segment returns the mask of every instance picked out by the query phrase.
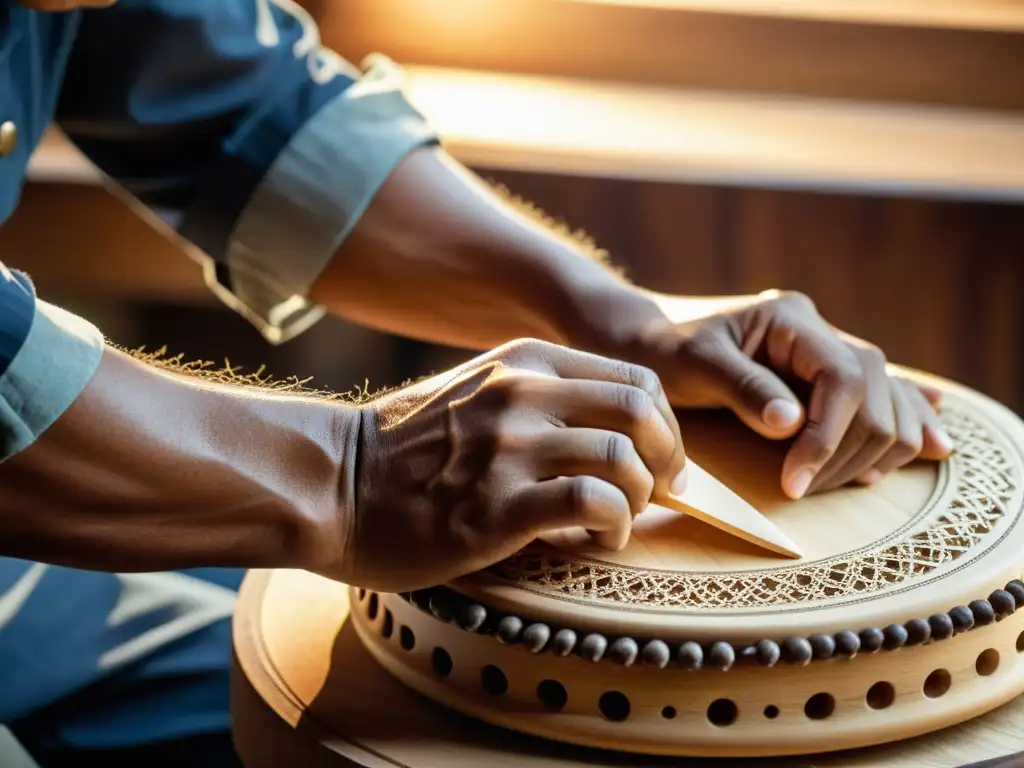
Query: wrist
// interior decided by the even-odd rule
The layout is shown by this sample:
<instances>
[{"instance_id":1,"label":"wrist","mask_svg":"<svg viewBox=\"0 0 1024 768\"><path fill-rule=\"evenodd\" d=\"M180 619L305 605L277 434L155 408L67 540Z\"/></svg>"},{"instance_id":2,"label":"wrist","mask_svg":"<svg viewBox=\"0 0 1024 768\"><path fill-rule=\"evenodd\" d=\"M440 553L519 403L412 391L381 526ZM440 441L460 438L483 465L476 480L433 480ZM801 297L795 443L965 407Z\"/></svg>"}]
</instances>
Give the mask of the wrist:
<instances>
[{"instance_id":1,"label":"wrist","mask_svg":"<svg viewBox=\"0 0 1024 768\"><path fill-rule=\"evenodd\" d=\"M325 459L325 463L313 471L313 477L298 477L294 498L297 503L287 505L284 512L297 534L293 546L286 554L297 567L317 573L335 575L342 574L352 559L356 533L359 469L363 409L326 402L317 404L323 407L324 428L311 448L312 455ZM300 456L296 465L305 464Z\"/></svg>"},{"instance_id":2,"label":"wrist","mask_svg":"<svg viewBox=\"0 0 1024 768\"><path fill-rule=\"evenodd\" d=\"M586 262L586 269L580 269L578 264L568 266L554 279L558 288L559 326L563 337L560 342L577 349L617 359L635 359L640 352L663 334L671 325L655 294L627 283L599 264Z\"/></svg>"}]
</instances>

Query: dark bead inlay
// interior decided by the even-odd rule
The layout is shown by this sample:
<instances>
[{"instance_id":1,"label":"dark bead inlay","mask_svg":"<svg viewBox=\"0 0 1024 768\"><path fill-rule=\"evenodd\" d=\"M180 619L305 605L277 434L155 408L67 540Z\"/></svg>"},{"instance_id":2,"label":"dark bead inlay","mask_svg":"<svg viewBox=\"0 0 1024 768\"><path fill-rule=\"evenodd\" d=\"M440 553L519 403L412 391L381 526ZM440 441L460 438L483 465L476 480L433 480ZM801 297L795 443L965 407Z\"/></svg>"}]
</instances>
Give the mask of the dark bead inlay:
<instances>
[{"instance_id":1,"label":"dark bead inlay","mask_svg":"<svg viewBox=\"0 0 1024 768\"><path fill-rule=\"evenodd\" d=\"M975 600L970 602L968 606L972 613L975 626L986 626L996 621L996 612L990 602L986 600Z\"/></svg>"},{"instance_id":2,"label":"dark bead inlay","mask_svg":"<svg viewBox=\"0 0 1024 768\"><path fill-rule=\"evenodd\" d=\"M836 641L831 635L819 634L815 634L808 638L808 640L811 646L814 658L819 659L830 659L836 651Z\"/></svg>"},{"instance_id":3,"label":"dark bead inlay","mask_svg":"<svg viewBox=\"0 0 1024 768\"><path fill-rule=\"evenodd\" d=\"M471 632L475 632L481 628L487 619L487 611L485 607L479 604L470 604L463 607L459 612L457 618L457 622L460 627Z\"/></svg>"},{"instance_id":4,"label":"dark bead inlay","mask_svg":"<svg viewBox=\"0 0 1024 768\"><path fill-rule=\"evenodd\" d=\"M623 637L615 640L607 649L606 656L614 662L627 666L631 666L635 661L639 653L639 647L634 639L627 637Z\"/></svg>"},{"instance_id":5,"label":"dark bead inlay","mask_svg":"<svg viewBox=\"0 0 1024 768\"><path fill-rule=\"evenodd\" d=\"M724 641L718 641L710 645L705 661L707 666L725 671L731 668L735 662L735 652L731 644Z\"/></svg>"},{"instance_id":6,"label":"dark bead inlay","mask_svg":"<svg viewBox=\"0 0 1024 768\"><path fill-rule=\"evenodd\" d=\"M906 642L908 638L908 633L905 627L900 624L891 624L884 629L884 638L883 647L887 650L894 650L902 647Z\"/></svg>"},{"instance_id":7,"label":"dark bead inlay","mask_svg":"<svg viewBox=\"0 0 1024 768\"><path fill-rule=\"evenodd\" d=\"M997 617L1001 619L1014 613L1017 607L1016 601L1013 595L1007 590L995 590L990 595L988 599Z\"/></svg>"},{"instance_id":8,"label":"dark bead inlay","mask_svg":"<svg viewBox=\"0 0 1024 768\"><path fill-rule=\"evenodd\" d=\"M794 636L786 639L782 645L781 654L783 660L790 663L805 664L811 660L813 652L810 642L806 638Z\"/></svg>"},{"instance_id":9,"label":"dark bead inlay","mask_svg":"<svg viewBox=\"0 0 1024 768\"><path fill-rule=\"evenodd\" d=\"M949 615L944 614L935 614L929 617L928 621L931 628L931 637L935 640L942 640L950 638L953 634L954 630L953 622Z\"/></svg>"},{"instance_id":10,"label":"dark bead inlay","mask_svg":"<svg viewBox=\"0 0 1024 768\"><path fill-rule=\"evenodd\" d=\"M697 642L689 641L682 644L678 650L677 655L678 661L683 668L688 669L697 669L702 668L704 656L702 647Z\"/></svg>"},{"instance_id":11,"label":"dark bead inlay","mask_svg":"<svg viewBox=\"0 0 1024 768\"><path fill-rule=\"evenodd\" d=\"M518 640L523 628L523 621L518 617L513 615L509 615L502 618L498 624L496 634L499 641L504 644L513 644Z\"/></svg>"},{"instance_id":12,"label":"dark bead inlay","mask_svg":"<svg viewBox=\"0 0 1024 768\"><path fill-rule=\"evenodd\" d=\"M759 664L768 667L774 666L779 660L781 656L781 649L777 643L768 639L763 639L755 645L755 655Z\"/></svg>"},{"instance_id":13,"label":"dark bead inlay","mask_svg":"<svg viewBox=\"0 0 1024 768\"><path fill-rule=\"evenodd\" d=\"M853 657L860 651L894 650L906 645L919 645L932 640L943 640L976 627L983 627L1008 616L1024 606L1024 580L1015 579L990 594L987 600L977 599L926 619L916 618L881 629L872 627L856 632L845 630L834 635L816 634L806 638L794 635L779 644L769 638L738 649L726 641L717 641L704 648L695 641L683 642L676 650L676 660L684 669L697 669L706 666L726 671L739 662L772 667L780 660L798 664L840 656ZM672 659L672 650L666 642L656 638L640 641L627 637L618 638L609 645L608 639L599 633L588 633L580 642L576 632L566 627L555 632L543 622L527 624L519 616L492 617L485 606L470 602L457 591L437 588L400 594L402 598L444 622L453 621L465 631L493 634L505 645L520 642L534 654L548 650L562 658L575 652L582 658L595 662L605 658L628 667L639 659L643 665L660 669L668 666ZM414 642L411 630L403 626L403 646L410 650ZM359 598L371 597L371 603L376 596L363 590ZM369 613L376 613L372 604Z\"/></svg>"},{"instance_id":14,"label":"dark bead inlay","mask_svg":"<svg viewBox=\"0 0 1024 768\"><path fill-rule=\"evenodd\" d=\"M573 630L564 628L557 631L554 636L551 643L551 649L554 654L558 656L563 657L570 655L576 647L577 639L576 633Z\"/></svg>"},{"instance_id":15,"label":"dark bead inlay","mask_svg":"<svg viewBox=\"0 0 1024 768\"><path fill-rule=\"evenodd\" d=\"M860 632L861 650L865 652L876 652L881 648L884 642L884 634L882 630L878 628L873 627L865 629Z\"/></svg>"},{"instance_id":16,"label":"dark bead inlay","mask_svg":"<svg viewBox=\"0 0 1024 768\"><path fill-rule=\"evenodd\" d=\"M535 623L528 626L523 632L521 636L521 643L529 650L535 654L539 653L544 650L550 638L551 634L549 626L543 623Z\"/></svg>"},{"instance_id":17,"label":"dark bead inlay","mask_svg":"<svg viewBox=\"0 0 1024 768\"><path fill-rule=\"evenodd\" d=\"M920 618L916 618L906 622L905 627L907 631L907 645L914 645L922 644L928 641L931 636L931 626L927 620Z\"/></svg>"},{"instance_id":18,"label":"dark bead inlay","mask_svg":"<svg viewBox=\"0 0 1024 768\"><path fill-rule=\"evenodd\" d=\"M974 626L974 617L972 611L966 606L961 605L950 609L949 616L953 624L956 633L966 632Z\"/></svg>"},{"instance_id":19,"label":"dark bead inlay","mask_svg":"<svg viewBox=\"0 0 1024 768\"><path fill-rule=\"evenodd\" d=\"M1018 580L1012 580L1005 585L1005 590L1013 596L1015 600L1015 604L1017 609L1024 607L1024 581Z\"/></svg>"},{"instance_id":20,"label":"dark bead inlay","mask_svg":"<svg viewBox=\"0 0 1024 768\"><path fill-rule=\"evenodd\" d=\"M435 593L429 599L429 609L434 616L439 620L443 622L448 622L452 620L453 616L453 612L451 602L446 596L441 593Z\"/></svg>"},{"instance_id":21,"label":"dark bead inlay","mask_svg":"<svg viewBox=\"0 0 1024 768\"><path fill-rule=\"evenodd\" d=\"M667 666L670 660L671 655L670 650L667 644L660 640L650 640L644 647L641 652L641 662L646 666L657 668L663 668Z\"/></svg>"},{"instance_id":22,"label":"dark bead inlay","mask_svg":"<svg viewBox=\"0 0 1024 768\"><path fill-rule=\"evenodd\" d=\"M608 646L607 639L602 635L597 633L593 633L586 636L579 645L579 656L585 660L597 663L602 659Z\"/></svg>"},{"instance_id":23,"label":"dark bead inlay","mask_svg":"<svg viewBox=\"0 0 1024 768\"><path fill-rule=\"evenodd\" d=\"M858 634L850 630L845 630L835 634L835 645L837 654L849 657L855 656L859 652L861 645L861 641Z\"/></svg>"}]
</instances>

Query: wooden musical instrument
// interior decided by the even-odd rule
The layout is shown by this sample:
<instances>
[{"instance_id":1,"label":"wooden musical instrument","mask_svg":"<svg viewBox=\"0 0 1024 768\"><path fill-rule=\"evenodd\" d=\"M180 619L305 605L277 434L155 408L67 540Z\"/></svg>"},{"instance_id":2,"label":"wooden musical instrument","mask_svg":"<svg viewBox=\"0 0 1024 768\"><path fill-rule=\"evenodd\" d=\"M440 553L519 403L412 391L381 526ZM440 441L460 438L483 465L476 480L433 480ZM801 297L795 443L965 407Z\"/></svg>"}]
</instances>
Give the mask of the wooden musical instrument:
<instances>
[{"instance_id":1,"label":"wooden musical instrument","mask_svg":"<svg viewBox=\"0 0 1024 768\"><path fill-rule=\"evenodd\" d=\"M359 705L395 721L374 727L357 717L353 732L380 760L355 765L461 766L452 732L471 733L466 748L475 760L485 760L489 744L495 765L690 765L709 765L709 757L756 757L823 753L871 747L868 763L858 750L812 759L792 758L771 765L955 766L1024 749L1024 737L970 738L1007 719L1006 708L969 723L1024 692L1024 541L1024 423L997 403L955 384L928 379L946 394L941 416L957 448L949 461L910 465L872 488L851 487L791 502L778 489L784 446L763 441L726 414L682 414L688 454L763 513L798 545L805 557L787 561L671 510L653 507L638 518L631 543L620 553L598 550L583 531L562 531L486 571L424 592L391 596L347 588L307 574L273 574L247 617L240 611L235 642L247 691L257 690L286 723L299 724L340 756L353 731L352 713ZM350 691L362 674L377 682L384 699ZM366 665L367 653L395 678L386 682ZM433 743L421 724L445 721ZM522 744L525 757L508 758L512 743ZM949 744L969 744L972 752L955 755ZM430 758L429 745L442 746L443 759ZM914 739L953 725L955 731ZM466 716L492 725L467 725ZM406 691L419 691L441 708ZM341 673L348 685L331 683ZM352 661L360 670L339 670Z\"/></svg>"}]
</instances>

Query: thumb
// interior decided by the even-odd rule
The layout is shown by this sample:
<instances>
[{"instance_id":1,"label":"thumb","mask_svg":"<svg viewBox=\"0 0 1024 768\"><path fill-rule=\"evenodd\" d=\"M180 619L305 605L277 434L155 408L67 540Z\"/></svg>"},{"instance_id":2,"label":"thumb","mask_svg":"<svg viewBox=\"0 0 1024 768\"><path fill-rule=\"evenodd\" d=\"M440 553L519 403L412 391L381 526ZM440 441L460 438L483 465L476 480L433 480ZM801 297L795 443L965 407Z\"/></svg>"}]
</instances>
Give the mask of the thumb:
<instances>
[{"instance_id":1,"label":"thumb","mask_svg":"<svg viewBox=\"0 0 1024 768\"><path fill-rule=\"evenodd\" d=\"M724 403L733 410L740 419L760 435L770 439L783 439L793 436L803 424L805 416L804 410L795 394L775 373L753 360L736 347L721 345L710 358L705 358L706 370Z\"/></svg>"}]
</instances>

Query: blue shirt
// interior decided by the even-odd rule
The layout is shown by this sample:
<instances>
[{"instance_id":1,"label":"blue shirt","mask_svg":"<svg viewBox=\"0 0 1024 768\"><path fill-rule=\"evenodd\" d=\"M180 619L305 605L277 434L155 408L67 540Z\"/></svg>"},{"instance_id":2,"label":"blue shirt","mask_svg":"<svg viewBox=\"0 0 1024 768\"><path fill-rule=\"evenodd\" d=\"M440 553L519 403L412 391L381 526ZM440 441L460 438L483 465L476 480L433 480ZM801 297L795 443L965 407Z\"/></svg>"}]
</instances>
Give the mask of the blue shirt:
<instances>
[{"instance_id":1,"label":"blue shirt","mask_svg":"<svg viewBox=\"0 0 1024 768\"><path fill-rule=\"evenodd\" d=\"M17 129L17 140L0 159L0 223L18 204L30 155L49 123L55 122L99 168L193 243L211 289L276 343L298 334L323 315L305 296L394 167L413 149L436 140L432 131L402 95L400 70L380 56L356 68L321 46L315 24L293 0L125 0L107 9L45 14L0 0L0 136ZM225 681L229 626L235 573L107 574L72 570L0 557L0 724L13 722L124 671L123 685L149 693L114 699L58 721L60 740L95 747L169 739L228 727ZM18 253L0 255L0 315L0 462L26 448L68 408L94 374L103 353L103 336L92 324L36 297L29 277L16 271Z\"/></svg>"},{"instance_id":2,"label":"blue shirt","mask_svg":"<svg viewBox=\"0 0 1024 768\"><path fill-rule=\"evenodd\" d=\"M305 299L311 286L395 166L413 149L436 140L432 130L402 95L401 72L384 57L372 57L358 69L321 45L315 22L292 0L124 0L109 8L58 13L34 12L8 0L0 0L0 123L12 123L18 134L12 150L0 160L0 222L17 207L30 154L52 121L107 175L176 229L201 254L208 285L224 302L254 323L271 343L285 341L321 318L322 310ZM88 323L36 298L29 277L13 271L18 254L0 254L10 269L0 270L0 462L26 447L70 405L96 369L104 347L101 333Z\"/></svg>"}]
</instances>

